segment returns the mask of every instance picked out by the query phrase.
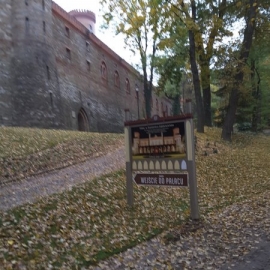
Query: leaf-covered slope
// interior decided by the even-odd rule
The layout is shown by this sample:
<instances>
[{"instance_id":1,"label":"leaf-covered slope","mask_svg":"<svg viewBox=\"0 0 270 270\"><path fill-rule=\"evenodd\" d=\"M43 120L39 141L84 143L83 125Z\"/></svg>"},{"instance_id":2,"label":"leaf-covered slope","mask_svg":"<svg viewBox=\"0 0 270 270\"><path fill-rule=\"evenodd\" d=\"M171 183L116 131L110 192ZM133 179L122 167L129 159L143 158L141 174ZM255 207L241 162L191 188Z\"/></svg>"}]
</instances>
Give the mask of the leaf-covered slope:
<instances>
[{"instance_id":1,"label":"leaf-covered slope","mask_svg":"<svg viewBox=\"0 0 270 270\"><path fill-rule=\"evenodd\" d=\"M103 134L56 130L35 129L21 128L8 128L0 127L0 184L3 183L20 179L35 174L69 166L81 162L90 157L102 155L118 147L123 144L123 134L111 134L107 133Z\"/></svg>"},{"instance_id":2,"label":"leaf-covered slope","mask_svg":"<svg viewBox=\"0 0 270 270\"><path fill-rule=\"evenodd\" d=\"M187 188L138 187L134 184L134 208L127 207L126 196L126 184L124 171L97 178L63 193L44 198L33 204L28 204L0 214L0 263L5 269L18 268L34 269L39 268L69 269L79 267L86 267L99 261L110 255L126 249L159 233L185 221L189 216L189 197ZM202 221L207 219L216 211L240 201L254 201L254 197L270 189L270 137L261 135L235 134L233 144L223 143L220 139L220 129L207 129L205 134L197 134L197 147L196 158L199 204ZM234 219L243 218L234 213ZM227 246L234 239L227 239ZM222 232L226 235L226 225Z\"/></svg>"}]
</instances>

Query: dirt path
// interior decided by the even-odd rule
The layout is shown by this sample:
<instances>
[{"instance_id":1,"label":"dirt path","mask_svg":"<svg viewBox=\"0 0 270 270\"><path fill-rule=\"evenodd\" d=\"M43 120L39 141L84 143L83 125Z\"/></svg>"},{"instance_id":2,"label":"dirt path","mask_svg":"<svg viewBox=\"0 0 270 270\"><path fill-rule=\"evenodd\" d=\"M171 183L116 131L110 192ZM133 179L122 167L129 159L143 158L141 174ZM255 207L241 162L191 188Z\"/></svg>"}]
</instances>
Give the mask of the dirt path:
<instances>
[{"instance_id":1,"label":"dirt path","mask_svg":"<svg viewBox=\"0 0 270 270\"><path fill-rule=\"evenodd\" d=\"M124 148L122 147L114 151L103 156L90 159L86 162L50 172L45 174L27 178L18 182L13 182L1 187L0 190L0 210L4 211L26 203L35 201L41 197L50 195L54 193L59 193L71 188L75 185L88 181L98 176L123 168L125 164L124 155Z\"/></svg>"}]
</instances>

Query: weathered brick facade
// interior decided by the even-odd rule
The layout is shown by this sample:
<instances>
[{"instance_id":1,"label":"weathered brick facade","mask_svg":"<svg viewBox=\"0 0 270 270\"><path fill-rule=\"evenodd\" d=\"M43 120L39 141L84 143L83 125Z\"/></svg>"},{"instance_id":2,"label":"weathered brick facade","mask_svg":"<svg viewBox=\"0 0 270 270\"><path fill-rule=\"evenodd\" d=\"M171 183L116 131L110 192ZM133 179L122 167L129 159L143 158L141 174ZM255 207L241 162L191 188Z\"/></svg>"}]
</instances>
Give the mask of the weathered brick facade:
<instances>
[{"instance_id":1,"label":"weathered brick facade","mask_svg":"<svg viewBox=\"0 0 270 270\"><path fill-rule=\"evenodd\" d=\"M137 84L139 90L139 103L140 117L144 116L144 102L141 76L137 71L97 38L94 34L63 9L50 0L0 0L1 7L0 14L0 125L11 126L20 126L94 131L105 132L123 132L124 113L125 109L129 109L132 118L137 119L138 102L135 89ZM153 114L163 115L169 113L171 106L170 101L153 96Z\"/></svg>"}]
</instances>

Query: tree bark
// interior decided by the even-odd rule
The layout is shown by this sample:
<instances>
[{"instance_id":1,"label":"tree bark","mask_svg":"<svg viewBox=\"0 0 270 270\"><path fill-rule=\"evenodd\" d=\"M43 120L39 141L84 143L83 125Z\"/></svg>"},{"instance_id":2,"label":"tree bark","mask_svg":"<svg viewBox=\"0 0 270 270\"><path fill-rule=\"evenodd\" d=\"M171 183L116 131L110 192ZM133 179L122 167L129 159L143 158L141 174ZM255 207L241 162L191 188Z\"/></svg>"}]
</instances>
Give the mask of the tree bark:
<instances>
[{"instance_id":1,"label":"tree bark","mask_svg":"<svg viewBox=\"0 0 270 270\"><path fill-rule=\"evenodd\" d=\"M189 53L191 68L193 79L193 83L195 95L197 112L197 132L202 133L204 133L204 113L203 102L201 92L200 81L198 69L196 59L196 48L194 32L191 30L188 31L189 37ZM193 21L195 20L196 16L196 6L195 1L191 1L192 11L192 17Z\"/></svg>"},{"instance_id":2,"label":"tree bark","mask_svg":"<svg viewBox=\"0 0 270 270\"><path fill-rule=\"evenodd\" d=\"M189 51L190 61L193 79L193 83L195 95L197 112L197 132L202 133L204 133L204 113L202 97L201 93L200 82L199 74L196 61L195 44L194 34L190 29L189 32L189 38L190 46Z\"/></svg>"},{"instance_id":3,"label":"tree bark","mask_svg":"<svg viewBox=\"0 0 270 270\"><path fill-rule=\"evenodd\" d=\"M252 124L251 129L253 132L257 132L259 127L258 127L260 122L261 101L261 96L260 81L260 77L258 72L256 68L256 64L254 59L251 59L251 77L252 91L252 95L254 99L254 105L252 113Z\"/></svg>"},{"instance_id":4,"label":"tree bark","mask_svg":"<svg viewBox=\"0 0 270 270\"><path fill-rule=\"evenodd\" d=\"M212 125L212 121L211 102L211 98L210 79L210 72L209 63L206 63L208 64L201 65L201 69L202 85L203 97L204 115L205 119L204 117L205 124L206 126L211 127Z\"/></svg>"},{"instance_id":5,"label":"tree bark","mask_svg":"<svg viewBox=\"0 0 270 270\"><path fill-rule=\"evenodd\" d=\"M235 117L237 109L238 102L239 96L239 85L243 84L244 73L243 69L247 61L249 54L251 48L253 35L255 27L256 20L256 14L258 6L257 1L259 0L249 0L249 8L246 20L246 28L245 28L243 41L237 68L237 72L234 78L235 86L232 90L229 100L229 104L226 116L224 122L221 135L222 139L227 141L231 141L231 137L233 129L233 125L235 121Z\"/></svg>"}]
</instances>

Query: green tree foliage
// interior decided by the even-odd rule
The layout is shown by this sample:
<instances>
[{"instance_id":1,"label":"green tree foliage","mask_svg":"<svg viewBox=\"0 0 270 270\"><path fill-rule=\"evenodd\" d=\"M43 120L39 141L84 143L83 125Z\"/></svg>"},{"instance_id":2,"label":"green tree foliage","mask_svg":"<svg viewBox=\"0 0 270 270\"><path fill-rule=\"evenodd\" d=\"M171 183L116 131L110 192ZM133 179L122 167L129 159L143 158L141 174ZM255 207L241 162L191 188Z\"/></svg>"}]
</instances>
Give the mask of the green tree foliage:
<instances>
[{"instance_id":1,"label":"green tree foliage","mask_svg":"<svg viewBox=\"0 0 270 270\"><path fill-rule=\"evenodd\" d=\"M251 118L251 127L253 131L257 131L269 125L270 113L270 94L269 87L270 79L269 75L270 69L270 36L265 33L269 33L270 25L269 18L270 20L270 12L261 12L257 21L255 31L253 44L250 55L249 64L251 70L250 77L250 82L252 89L252 100L251 107L252 105Z\"/></svg>"},{"instance_id":2,"label":"green tree foliage","mask_svg":"<svg viewBox=\"0 0 270 270\"><path fill-rule=\"evenodd\" d=\"M240 49L239 56L234 77L233 78L233 83L234 83L229 99L228 108L222 129L222 139L229 141L231 141L231 134L233 130L233 125L235 121L238 106L239 96L241 85L243 85L245 72L246 64L248 60L252 44L254 31L258 12L258 0L248 0L243 7L245 22L246 23L245 27L243 39Z\"/></svg>"},{"instance_id":3,"label":"green tree foliage","mask_svg":"<svg viewBox=\"0 0 270 270\"><path fill-rule=\"evenodd\" d=\"M232 34L224 26L224 22L227 9L227 1L225 0L219 1L213 0L204 1L206 0L197 1L193 0L189 1L178 0L174 1L171 1L172 6L186 25L187 29L191 32L189 33L190 41L190 58L192 71L194 80L198 80L196 73L198 72L196 67L198 62L200 69L200 79L199 86L197 85L195 89L196 102L198 107L204 110L204 118L200 120L208 126L212 125L211 101L210 78L210 68L211 60L215 53L214 45L216 41L221 41L223 36ZM202 86L203 96L201 97L200 88ZM230 20L230 16L226 16L226 21ZM199 104L201 99L203 100L203 105ZM193 63L192 61L197 61Z\"/></svg>"},{"instance_id":4,"label":"green tree foliage","mask_svg":"<svg viewBox=\"0 0 270 270\"><path fill-rule=\"evenodd\" d=\"M158 92L160 95L162 94L173 101L173 115L178 115L183 112L183 107L182 109L180 103L181 93L180 84L182 79L182 75L185 71L185 67L187 59L188 52L187 41L187 32L185 28L181 22L174 21L174 24L171 29L170 34L170 41L165 44L164 43L163 56L157 57L156 62L156 70L159 76L158 85Z\"/></svg>"},{"instance_id":5,"label":"green tree foliage","mask_svg":"<svg viewBox=\"0 0 270 270\"><path fill-rule=\"evenodd\" d=\"M101 0L100 3L102 4L104 13L104 18L108 26L111 24L117 34L121 32L124 36L126 45L134 52L139 52L144 82L144 93L146 109L146 116L151 118L151 105L155 60L155 58L159 50L166 42L168 36L166 26L170 24L170 20L168 18L166 4L164 4L162 0L131 0L127 1L123 0Z\"/></svg>"}]
</instances>

